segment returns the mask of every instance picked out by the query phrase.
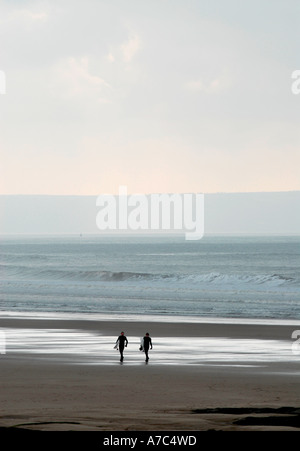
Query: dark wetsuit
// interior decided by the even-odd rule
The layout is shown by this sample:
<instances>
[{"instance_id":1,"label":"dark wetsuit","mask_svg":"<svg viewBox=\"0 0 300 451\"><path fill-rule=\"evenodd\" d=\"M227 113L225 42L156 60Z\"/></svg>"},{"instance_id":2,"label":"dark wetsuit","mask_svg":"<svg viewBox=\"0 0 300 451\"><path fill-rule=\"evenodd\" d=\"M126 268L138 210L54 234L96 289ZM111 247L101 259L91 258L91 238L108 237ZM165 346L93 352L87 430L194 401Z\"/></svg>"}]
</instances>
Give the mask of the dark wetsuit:
<instances>
[{"instance_id":1,"label":"dark wetsuit","mask_svg":"<svg viewBox=\"0 0 300 451\"><path fill-rule=\"evenodd\" d=\"M124 335L120 335L117 340L117 342L120 354L120 359L122 362L124 358L123 355L124 347L127 346L128 342L127 337Z\"/></svg>"},{"instance_id":2,"label":"dark wetsuit","mask_svg":"<svg viewBox=\"0 0 300 451\"><path fill-rule=\"evenodd\" d=\"M149 349L150 345L152 350L152 341L150 337L149 336L145 336L143 340L143 347L146 357L146 361L150 360L149 359L148 354Z\"/></svg>"}]
</instances>

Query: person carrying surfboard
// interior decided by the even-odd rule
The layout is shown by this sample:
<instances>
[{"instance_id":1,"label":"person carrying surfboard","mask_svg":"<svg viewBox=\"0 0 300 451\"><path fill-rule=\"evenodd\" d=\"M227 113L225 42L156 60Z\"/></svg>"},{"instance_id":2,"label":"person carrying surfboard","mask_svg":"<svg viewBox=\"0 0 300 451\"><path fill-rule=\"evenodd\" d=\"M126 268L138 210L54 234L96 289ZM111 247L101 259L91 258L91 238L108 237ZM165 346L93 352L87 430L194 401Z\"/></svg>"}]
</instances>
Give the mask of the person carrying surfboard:
<instances>
[{"instance_id":1,"label":"person carrying surfboard","mask_svg":"<svg viewBox=\"0 0 300 451\"><path fill-rule=\"evenodd\" d=\"M151 336L150 338L148 331L143 338L141 348L142 346L142 350L145 352L146 360L144 361L148 362L149 360L148 351L149 353L149 347L152 351L153 347L152 342Z\"/></svg>"},{"instance_id":2,"label":"person carrying surfboard","mask_svg":"<svg viewBox=\"0 0 300 451\"><path fill-rule=\"evenodd\" d=\"M123 331L122 331L116 342L115 348L118 348L120 353L120 361L123 362L124 358L123 354L124 350L124 347L127 347L128 343L128 340L126 336L125 336Z\"/></svg>"}]
</instances>

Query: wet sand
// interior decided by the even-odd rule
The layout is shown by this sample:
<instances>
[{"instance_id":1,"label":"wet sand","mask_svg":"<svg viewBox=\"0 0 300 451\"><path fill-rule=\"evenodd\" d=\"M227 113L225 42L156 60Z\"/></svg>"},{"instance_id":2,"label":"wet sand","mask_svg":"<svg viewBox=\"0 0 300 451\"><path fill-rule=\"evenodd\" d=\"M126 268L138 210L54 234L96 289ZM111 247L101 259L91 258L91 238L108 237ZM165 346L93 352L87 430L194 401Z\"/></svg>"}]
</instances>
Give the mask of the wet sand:
<instances>
[{"instance_id":1,"label":"wet sand","mask_svg":"<svg viewBox=\"0 0 300 451\"><path fill-rule=\"evenodd\" d=\"M6 354L0 355L1 375L0 410L0 427L16 427L22 429L47 430L145 431L263 430L299 430L297 409L300 404L300 355L293 353L291 335L293 331L300 328L298 323L284 325L201 323L178 323L119 321L13 318L1 318L0 327L7 335ZM147 330L151 333L154 345L148 365L144 361L144 357L137 349L138 340ZM125 352L124 364L120 364L118 353L113 350L113 345L121 329L128 335L129 345ZM47 347L41 342L46 338L42 331L49 331L46 337L59 337ZM28 336L41 339L33 352L32 342L26 342ZM216 349L215 339L220 343L226 343L226 359L224 348ZM64 342L64 336L76 341L76 353L72 341ZM279 359L274 352L277 343L281 350ZM90 355L85 349L92 342L93 351ZM189 345L192 353L192 358L186 358ZM204 350L198 347L203 342L209 347ZM77 335L68 335L68 331L76 331ZM20 333L25 344L20 345Z\"/></svg>"}]
</instances>

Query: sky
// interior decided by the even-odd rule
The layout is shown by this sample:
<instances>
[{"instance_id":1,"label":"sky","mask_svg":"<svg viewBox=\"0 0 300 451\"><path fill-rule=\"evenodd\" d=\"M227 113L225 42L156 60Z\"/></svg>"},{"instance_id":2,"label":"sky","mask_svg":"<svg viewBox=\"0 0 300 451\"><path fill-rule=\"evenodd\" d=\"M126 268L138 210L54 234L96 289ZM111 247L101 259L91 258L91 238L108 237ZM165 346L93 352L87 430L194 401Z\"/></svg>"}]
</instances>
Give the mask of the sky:
<instances>
[{"instance_id":1,"label":"sky","mask_svg":"<svg viewBox=\"0 0 300 451\"><path fill-rule=\"evenodd\" d=\"M64 0L0 0L0 70L6 81L5 94L0 92L0 194L95 195L118 192L120 185L128 186L128 193L196 193L282 191L300 190L299 168L300 164L300 96L292 92L292 72L300 69L300 4L298 0Z\"/></svg>"}]
</instances>

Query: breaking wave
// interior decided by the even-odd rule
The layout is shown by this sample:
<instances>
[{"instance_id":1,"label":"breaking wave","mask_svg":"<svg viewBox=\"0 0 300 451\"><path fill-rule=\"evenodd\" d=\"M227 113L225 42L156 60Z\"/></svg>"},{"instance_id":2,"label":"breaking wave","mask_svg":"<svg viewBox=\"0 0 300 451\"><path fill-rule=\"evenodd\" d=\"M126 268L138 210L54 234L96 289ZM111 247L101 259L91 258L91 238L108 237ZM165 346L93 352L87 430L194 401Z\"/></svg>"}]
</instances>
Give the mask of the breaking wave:
<instances>
[{"instance_id":1,"label":"breaking wave","mask_svg":"<svg viewBox=\"0 0 300 451\"><path fill-rule=\"evenodd\" d=\"M162 283L169 284L190 285L208 288L209 286L214 287L236 287L237 289L242 286L255 289L257 287L273 288L283 286L288 287L298 283L295 279L281 274L224 274L217 272L212 272L200 274L169 274L137 272L95 270L46 268L42 269L10 265L1 265L0 270L0 275L5 273L5 277L21 280L40 280L90 282L139 283L144 284L151 283Z\"/></svg>"}]
</instances>

